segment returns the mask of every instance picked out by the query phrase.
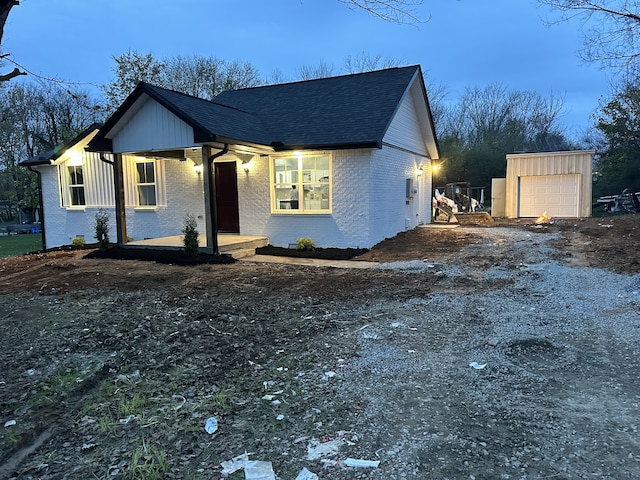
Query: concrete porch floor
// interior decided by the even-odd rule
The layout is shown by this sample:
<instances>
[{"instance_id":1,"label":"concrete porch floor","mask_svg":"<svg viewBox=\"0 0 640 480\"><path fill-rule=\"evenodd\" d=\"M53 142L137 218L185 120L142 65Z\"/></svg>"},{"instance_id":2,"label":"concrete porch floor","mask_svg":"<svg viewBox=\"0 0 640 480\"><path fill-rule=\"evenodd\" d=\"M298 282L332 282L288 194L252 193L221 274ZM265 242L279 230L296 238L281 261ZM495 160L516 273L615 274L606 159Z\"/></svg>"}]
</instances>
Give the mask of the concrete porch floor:
<instances>
[{"instance_id":1,"label":"concrete porch floor","mask_svg":"<svg viewBox=\"0 0 640 480\"><path fill-rule=\"evenodd\" d=\"M220 253L233 253L238 254L237 258L244 256L255 254L255 248L268 245L268 238L263 236L251 236L231 234L218 234L218 244ZM128 246L136 246L152 248L183 248L183 235L172 236L133 241L126 244ZM206 236L202 234L198 236L200 247L206 247Z\"/></svg>"}]
</instances>

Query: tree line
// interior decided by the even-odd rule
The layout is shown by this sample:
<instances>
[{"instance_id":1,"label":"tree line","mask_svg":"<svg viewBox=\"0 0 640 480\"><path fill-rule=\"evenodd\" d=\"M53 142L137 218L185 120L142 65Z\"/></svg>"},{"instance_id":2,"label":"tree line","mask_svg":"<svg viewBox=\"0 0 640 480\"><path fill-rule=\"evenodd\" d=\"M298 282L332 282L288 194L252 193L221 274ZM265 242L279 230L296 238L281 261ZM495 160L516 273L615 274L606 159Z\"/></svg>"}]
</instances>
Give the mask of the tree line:
<instances>
[{"instance_id":1,"label":"tree line","mask_svg":"<svg viewBox=\"0 0 640 480\"><path fill-rule=\"evenodd\" d=\"M468 87L456 100L447 102L446 87L430 84L427 74L428 91L440 146L442 169L434 179L434 185L454 181L468 181L475 185L490 187L492 178L505 176L506 153L555 151L582 148L596 148L597 156L594 172L594 192L599 195L619 192L625 188L640 189L640 88L635 77L628 77L597 112L593 130L587 139L576 140L568 138L562 120L564 104L561 97L514 89L501 84ZM20 210L32 218L37 202L37 179L32 172L17 165L21 161L52 150L69 141L93 122L102 121L117 108L140 80L210 100L224 90L251 87L275 82L262 78L256 67L247 61L228 61L213 57L196 56L161 59L134 51L128 51L114 58L114 75L97 96L53 82L14 81L0 84L0 221L15 221L16 212ZM278 81L318 78L344 73L354 73L399 65L400 61L364 54L346 58L341 69L323 62L299 67L294 79L284 79L280 74L276 75Z\"/></svg>"},{"instance_id":2,"label":"tree line","mask_svg":"<svg viewBox=\"0 0 640 480\"><path fill-rule=\"evenodd\" d=\"M446 88L426 82L439 140L443 164L442 176L435 179L436 183L465 180L477 185L490 185L491 178L505 176L505 154L515 152L538 152L592 147L597 151L594 166L594 191L596 195L616 193L625 188L640 190L640 46L640 0L537 0L560 15L549 18L548 23L581 19L584 38L583 58L590 62L597 62L614 72L623 73L622 78L595 113L592 131L584 139L569 139L562 124L563 101L560 97L510 89L500 84L468 87L454 102L446 102ZM25 73L18 65L0 76L0 221L11 220L17 210L32 211L37 203L37 184L35 174L17 166L20 161L53 149L70 140L91 123L104 120L122 101L140 80L210 100L221 91L284 81L316 78L396 66L402 62L364 54L347 58L341 69L325 62L300 67L293 79L285 78L279 71L273 72L270 79L263 78L251 62L222 60L214 57L193 56L158 59L149 54L130 51L114 58L114 77L95 98L86 92L55 81L23 81ZM417 12L423 0L337 0L352 8L361 9L388 22L419 23L425 21ZM20 4L16 0L0 0L0 42L10 10ZM6 68L7 53L0 54L0 67Z\"/></svg>"}]
</instances>

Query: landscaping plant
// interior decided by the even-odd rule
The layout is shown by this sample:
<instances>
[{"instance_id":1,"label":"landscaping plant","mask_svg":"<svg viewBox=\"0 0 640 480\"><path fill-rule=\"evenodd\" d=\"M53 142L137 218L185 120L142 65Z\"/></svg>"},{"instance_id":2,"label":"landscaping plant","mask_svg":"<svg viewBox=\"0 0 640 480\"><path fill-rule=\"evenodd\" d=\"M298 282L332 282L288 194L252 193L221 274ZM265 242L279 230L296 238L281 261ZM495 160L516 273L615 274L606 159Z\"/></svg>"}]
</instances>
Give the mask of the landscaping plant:
<instances>
[{"instance_id":1,"label":"landscaping plant","mask_svg":"<svg viewBox=\"0 0 640 480\"><path fill-rule=\"evenodd\" d=\"M184 227L182 232L184 236L183 240L184 250L185 254L192 256L198 255L199 251L199 234L197 228L197 222L193 214L186 214L184 221Z\"/></svg>"}]
</instances>

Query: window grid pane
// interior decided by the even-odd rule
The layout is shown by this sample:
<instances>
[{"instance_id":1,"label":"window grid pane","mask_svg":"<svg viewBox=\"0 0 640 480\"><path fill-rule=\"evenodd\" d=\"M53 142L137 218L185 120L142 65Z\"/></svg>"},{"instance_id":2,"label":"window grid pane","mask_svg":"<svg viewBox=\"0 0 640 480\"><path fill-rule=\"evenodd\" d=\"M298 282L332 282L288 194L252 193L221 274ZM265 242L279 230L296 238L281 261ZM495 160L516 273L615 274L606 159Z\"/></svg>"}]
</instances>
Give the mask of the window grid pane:
<instances>
[{"instance_id":1,"label":"window grid pane","mask_svg":"<svg viewBox=\"0 0 640 480\"><path fill-rule=\"evenodd\" d=\"M138 199L138 206L156 206L155 166L153 161L136 162L136 164Z\"/></svg>"},{"instance_id":2,"label":"window grid pane","mask_svg":"<svg viewBox=\"0 0 640 480\"><path fill-rule=\"evenodd\" d=\"M278 158L273 160L273 184L272 196L274 200L274 211L285 211L289 210L319 212L330 210L330 181L329 156L311 157Z\"/></svg>"},{"instance_id":3,"label":"window grid pane","mask_svg":"<svg viewBox=\"0 0 640 480\"><path fill-rule=\"evenodd\" d=\"M69 188L71 205L86 205L85 195L83 173L83 166L68 166L69 180Z\"/></svg>"}]
</instances>

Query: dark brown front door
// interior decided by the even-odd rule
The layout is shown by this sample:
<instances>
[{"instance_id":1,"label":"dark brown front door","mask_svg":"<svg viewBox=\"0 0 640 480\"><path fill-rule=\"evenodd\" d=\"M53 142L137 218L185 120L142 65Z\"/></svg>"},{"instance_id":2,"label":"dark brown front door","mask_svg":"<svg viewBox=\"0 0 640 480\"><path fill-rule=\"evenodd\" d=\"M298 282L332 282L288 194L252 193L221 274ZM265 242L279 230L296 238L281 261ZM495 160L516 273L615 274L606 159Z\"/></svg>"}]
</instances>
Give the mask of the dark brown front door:
<instances>
[{"instance_id":1,"label":"dark brown front door","mask_svg":"<svg viewBox=\"0 0 640 480\"><path fill-rule=\"evenodd\" d=\"M217 227L219 232L232 233L239 233L239 219L238 196L236 166L236 162L221 162L219 163L214 163L215 169L215 180L217 215Z\"/></svg>"}]
</instances>

